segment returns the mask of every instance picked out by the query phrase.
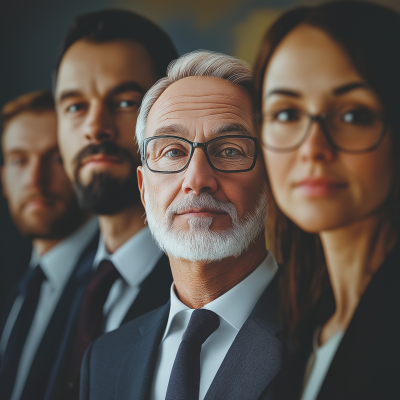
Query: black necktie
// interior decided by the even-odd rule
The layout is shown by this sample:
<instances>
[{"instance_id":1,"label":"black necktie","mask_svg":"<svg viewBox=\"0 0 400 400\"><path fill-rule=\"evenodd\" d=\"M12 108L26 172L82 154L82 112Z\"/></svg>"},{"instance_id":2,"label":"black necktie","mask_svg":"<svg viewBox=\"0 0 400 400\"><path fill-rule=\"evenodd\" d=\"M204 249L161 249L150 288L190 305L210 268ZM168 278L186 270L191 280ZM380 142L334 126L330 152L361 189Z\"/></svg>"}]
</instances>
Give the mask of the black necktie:
<instances>
[{"instance_id":1,"label":"black necktie","mask_svg":"<svg viewBox=\"0 0 400 400\"><path fill-rule=\"evenodd\" d=\"M198 309L193 311L192 315L187 328L182 337L182 341L179 347L173 366L171 373L166 396L166 400L199 400L200 376L200 355L202 345L213 332L218 328L220 323L218 315L209 310L203 309Z\"/></svg>"},{"instance_id":2,"label":"black necktie","mask_svg":"<svg viewBox=\"0 0 400 400\"><path fill-rule=\"evenodd\" d=\"M23 302L9 337L0 368L0 398L4 400L9 399L12 394L21 354L35 314L40 294L41 286L46 277L39 265L36 268L30 271L20 283L18 288L20 295L24 297Z\"/></svg>"}]
</instances>

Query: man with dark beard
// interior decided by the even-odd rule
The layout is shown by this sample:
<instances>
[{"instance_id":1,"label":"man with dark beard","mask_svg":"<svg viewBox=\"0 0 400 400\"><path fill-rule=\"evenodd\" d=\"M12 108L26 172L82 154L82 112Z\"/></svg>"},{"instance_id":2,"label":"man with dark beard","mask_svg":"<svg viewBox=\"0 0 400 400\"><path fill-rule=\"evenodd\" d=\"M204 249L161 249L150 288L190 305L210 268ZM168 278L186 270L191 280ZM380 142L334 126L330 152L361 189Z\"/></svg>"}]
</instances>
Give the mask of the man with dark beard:
<instances>
[{"instance_id":1,"label":"man with dark beard","mask_svg":"<svg viewBox=\"0 0 400 400\"><path fill-rule=\"evenodd\" d=\"M145 18L127 11L117 10L106 10L77 17L71 26L62 46L55 73L55 91L57 111L59 120L59 144L67 174L73 183L82 206L98 214L101 236L93 267L94 275L85 292L67 373L68 378L57 399L78 397L79 375L81 362L85 351L91 341L103 333L114 330L126 322L160 306L168 301L172 279L168 259L154 242L148 228L144 226L144 209L141 203L136 174L140 159L134 137L138 109L145 93L157 80L164 76L168 65L177 55L174 47L166 33Z\"/></svg>"},{"instance_id":2,"label":"man with dark beard","mask_svg":"<svg viewBox=\"0 0 400 400\"><path fill-rule=\"evenodd\" d=\"M62 165L57 143L57 120L51 91L41 91L22 96L6 104L2 111L3 128L2 145L4 165L1 169L2 175L3 194L7 200L11 217L22 234L32 240L33 249L28 271L16 289L11 291L0 321L0 398L4 400L13 399L42 399L59 356L63 352L65 336L69 326L69 314L74 307L77 296L89 278L98 240L98 222L79 207L73 188L66 175Z\"/></svg>"}]
</instances>

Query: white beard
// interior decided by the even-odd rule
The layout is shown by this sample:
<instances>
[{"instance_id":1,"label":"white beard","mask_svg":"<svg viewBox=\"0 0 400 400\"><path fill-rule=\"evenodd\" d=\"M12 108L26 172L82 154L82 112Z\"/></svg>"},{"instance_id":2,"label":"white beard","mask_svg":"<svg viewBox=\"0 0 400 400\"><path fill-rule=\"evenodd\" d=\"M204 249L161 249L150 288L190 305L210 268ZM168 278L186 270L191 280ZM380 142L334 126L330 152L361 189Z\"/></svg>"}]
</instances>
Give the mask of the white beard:
<instances>
[{"instance_id":1,"label":"white beard","mask_svg":"<svg viewBox=\"0 0 400 400\"><path fill-rule=\"evenodd\" d=\"M148 224L153 236L161 249L173 257L188 260L195 262L202 261L218 261L232 256L237 257L241 254L257 239L264 228L267 215L267 197L264 187L258 198L254 212L245 215L243 219L239 220L236 208L232 203L219 201L204 191L200 196L189 194L177 203L169 206L164 216L160 218L154 212L154 207L145 190L146 215ZM231 217L232 227L226 230L218 232L210 229L213 219L212 217L194 217L188 220L189 230L176 229L173 225L173 218L175 214L191 208L201 208L206 207L218 211L226 212Z\"/></svg>"}]
</instances>

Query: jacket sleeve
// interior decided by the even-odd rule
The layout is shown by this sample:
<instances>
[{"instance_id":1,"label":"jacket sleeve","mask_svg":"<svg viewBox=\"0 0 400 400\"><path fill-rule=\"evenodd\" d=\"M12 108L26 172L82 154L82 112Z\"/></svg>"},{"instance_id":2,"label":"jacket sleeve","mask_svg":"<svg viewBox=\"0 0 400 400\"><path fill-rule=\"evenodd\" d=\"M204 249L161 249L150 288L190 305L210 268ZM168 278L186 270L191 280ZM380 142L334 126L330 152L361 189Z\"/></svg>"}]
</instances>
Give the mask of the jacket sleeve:
<instances>
[{"instance_id":1,"label":"jacket sleeve","mask_svg":"<svg viewBox=\"0 0 400 400\"><path fill-rule=\"evenodd\" d=\"M81 368L80 391L80 397L79 395L80 400L89 400L90 398L90 370L91 354L94 342L92 342L86 351L84 357Z\"/></svg>"}]
</instances>

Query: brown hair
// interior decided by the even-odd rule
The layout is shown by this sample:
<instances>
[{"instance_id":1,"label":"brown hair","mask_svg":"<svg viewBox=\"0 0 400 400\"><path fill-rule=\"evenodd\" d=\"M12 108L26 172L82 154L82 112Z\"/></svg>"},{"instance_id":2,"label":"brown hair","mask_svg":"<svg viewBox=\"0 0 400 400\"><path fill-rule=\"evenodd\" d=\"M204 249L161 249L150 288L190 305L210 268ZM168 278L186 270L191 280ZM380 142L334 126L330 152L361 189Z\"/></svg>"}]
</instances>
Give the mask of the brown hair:
<instances>
[{"instance_id":1,"label":"brown hair","mask_svg":"<svg viewBox=\"0 0 400 400\"><path fill-rule=\"evenodd\" d=\"M11 101L5 104L1 112L1 117L3 132L10 120L19 114L25 112L33 112L38 113L46 111L55 111L55 106L53 96L51 90L43 90L22 95Z\"/></svg>"},{"instance_id":2,"label":"brown hair","mask_svg":"<svg viewBox=\"0 0 400 400\"><path fill-rule=\"evenodd\" d=\"M348 54L354 66L378 96L382 104L393 137L394 149L400 149L400 119L398 115L400 108L400 53L397 49L400 38L400 15L384 7L361 1L337 1L314 7L300 7L287 12L280 17L265 34L255 67L254 90L255 115L261 115L262 105L263 82L266 68L275 50L284 37L300 24L307 24L321 29L342 46ZM282 281L283 310L288 327L296 336L302 332L305 325L314 326L323 324L334 311L334 302L321 243L318 235L305 232L283 214L275 202L270 190L270 212L267 227L274 251L285 266ZM398 177L387 204L394 230L398 234L400 225L398 207L400 182ZM400 177L400 157L396 157L396 176Z\"/></svg>"}]
</instances>

